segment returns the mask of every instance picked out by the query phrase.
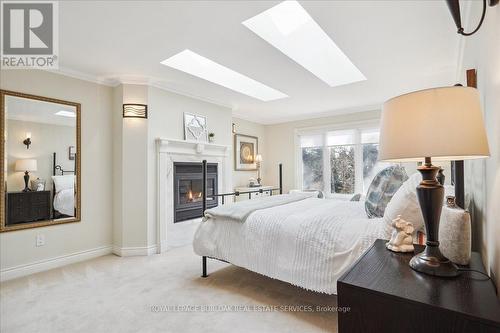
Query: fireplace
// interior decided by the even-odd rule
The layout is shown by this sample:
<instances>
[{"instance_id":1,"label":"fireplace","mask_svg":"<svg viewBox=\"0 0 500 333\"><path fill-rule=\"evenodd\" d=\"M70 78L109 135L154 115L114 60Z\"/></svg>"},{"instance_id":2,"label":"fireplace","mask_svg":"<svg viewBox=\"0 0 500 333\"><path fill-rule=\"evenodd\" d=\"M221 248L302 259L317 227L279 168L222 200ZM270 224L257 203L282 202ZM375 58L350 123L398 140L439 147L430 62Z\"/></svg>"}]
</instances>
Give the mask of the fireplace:
<instances>
[{"instance_id":1,"label":"fireplace","mask_svg":"<svg viewBox=\"0 0 500 333\"><path fill-rule=\"evenodd\" d=\"M202 164L189 162L174 162L174 223L197 218L202 216ZM218 167L217 163L208 163L207 168L207 197L215 193L218 193L217 189L218 183ZM217 199L207 198L207 208L217 207Z\"/></svg>"}]
</instances>

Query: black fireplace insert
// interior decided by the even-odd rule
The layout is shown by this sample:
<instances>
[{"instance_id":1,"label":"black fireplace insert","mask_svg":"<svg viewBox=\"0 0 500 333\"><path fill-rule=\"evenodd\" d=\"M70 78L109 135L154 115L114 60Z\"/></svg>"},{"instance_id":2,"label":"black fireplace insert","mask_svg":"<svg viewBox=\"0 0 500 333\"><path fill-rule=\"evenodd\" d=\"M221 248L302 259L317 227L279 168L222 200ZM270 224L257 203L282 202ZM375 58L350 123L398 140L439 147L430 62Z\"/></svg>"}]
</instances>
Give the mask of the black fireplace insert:
<instances>
[{"instance_id":1,"label":"black fireplace insert","mask_svg":"<svg viewBox=\"0 0 500 333\"><path fill-rule=\"evenodd\" d=\"M202 203L203 199L202 192L202 163L180 162L174 162L174 223L197 218L202 216ZM207 197L218 193L217 189L218 183L218 168L217 163L207 163ZM213 197L207 200L207 208L212 208L218 206L217 198Z\"/></svg>"}]
</instances>

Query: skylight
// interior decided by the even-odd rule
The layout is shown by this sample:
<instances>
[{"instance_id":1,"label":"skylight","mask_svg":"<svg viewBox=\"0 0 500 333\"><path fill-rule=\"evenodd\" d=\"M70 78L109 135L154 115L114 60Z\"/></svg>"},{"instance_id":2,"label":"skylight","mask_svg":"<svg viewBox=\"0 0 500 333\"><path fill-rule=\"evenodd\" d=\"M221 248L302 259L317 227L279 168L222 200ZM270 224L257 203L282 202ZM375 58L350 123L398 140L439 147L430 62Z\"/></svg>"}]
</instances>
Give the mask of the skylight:
<instances>
[{"instance_id":1,"label":"skylight","mask_svg":"<svg viewBox=\"0 0 500 333\"><path fill-rule=\"evenodd\" d=\"M200 55L187 49L161 62L162 64L198 77L227 88L263 101L270 101L288 97L287 95L279 91L265 85L246 76L232 70Z\"/></svg>"},{"instance_id":2,"label":"skylight","mask_svg":"<svg viewBox=\"0 0 500 333\"><path fill-rule=\"evenodd\" d=\"M76 116L76 114L74 112L62 110L57 112L56 111L55 115L59 116L75 118Z\"/></svg>"},{"instance_id":3,"label":"skylight","mask_svg":"<svg viewBox=\"0 0 500 333\"><path fill-rule=\"evenodd\" d=\"M367 79L326 33L321 28L297 1L285 1L241 23L253 32L309 71L317 77L332 87L365 80Z\"/></svg>"}]
</instances>

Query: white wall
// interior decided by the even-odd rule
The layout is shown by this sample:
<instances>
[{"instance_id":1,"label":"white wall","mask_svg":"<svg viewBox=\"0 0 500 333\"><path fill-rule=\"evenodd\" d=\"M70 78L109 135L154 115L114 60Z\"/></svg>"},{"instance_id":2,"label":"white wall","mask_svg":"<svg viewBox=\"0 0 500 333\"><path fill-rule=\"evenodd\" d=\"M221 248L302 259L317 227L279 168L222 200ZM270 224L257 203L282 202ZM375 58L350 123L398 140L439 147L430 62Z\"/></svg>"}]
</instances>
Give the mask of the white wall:
<instances>
[{"instance_id":1,"label":"white wall","mask_svg":"<svg viewBox=\"0 0 500 333\"><path fill-rule=\"evenodd\" d=\"M114 147L121 151L116 156L115 164L120 168L121 177L116 178L114 194L120 197L114 202L119 206L114 209L119 211L120 220L115 219L115 224L118 229L113 231L116 237L114 244L114 253L123 254L125 250L131 253L142 253L146 252L148 232L147 227L148 184L147 180L148 164L147 140L148 136L148 120L137 118L122 118L122 105L126 103L148 104L148 87L144 85L131 85L125 84L115 87L115 104L113 110L116 123L115 129L117 129L115 136L121 135L121 144ZM118 96L122 96L122 100L117 100Z\"/></svg>"},{"instance_id":2,"label":"white wall","mask_svg":"<svg viewBox=\"0 0 500 333\"><path fill-rule=\"evenodd\" d=\"M61 166L63 170L75 170L75 160L69 160L69 146L76 146L76 127L6 119L6 126L8 134L6 152L8 161L7 191L18 191L24 189L24 172L15 171L15 162L19 159L37 159L37 172L30 172L30 186L32 180L39 178L46 181L46 190L52 189L53 161L53 153L57 152L57 164ZM32 132L32 143L29 149L22 143L26 136L26 132Z\"/></svg>"},{"instance_id":3,"label":"white wall","mask_svg":"<svg viewBox=\"0 0 500 333\"><path fill-rule=\"evenodd\" d=\"M258 153L262 155L263 161L261 164L261 176L263 185L275 185L268 182L271 180L268 179L264 173L264 168L267 163L266 144L267 144L265 132L265 125L260 124L248 121L238 118L232 118L232 121L235 125L236 129L236 133L259 137L258 138ZM258 171L238 171L234 170L234 147L232 147L231 154L233 173L233 183L234 187L241 186L247 186L251 177L258 179ZM234 143L234 139L232 139L232 146Z\"/></svg>"},{"instance_id":4,"label":"white wall","mask_svg":"<svg viewBox=\"0 0 500 333\"><path fill-rule=\"evenodd\" d=\"M278 164L283 163L283 183L284 191L286 192L295 187L296 164L295 149L295 130L301 128L345 123L368 120L375 120L380 118L380 111L369 111L367 112L361 112L328 117L316 118L312 119L265 126L266 150L266 162L264 168L264 173L271 185L278 185Z\"/></svg>"},{"instance_id":5,"label":"white wall","mask_svg":"<svg viewBox=\"0 0 500 333\"><path fill-rule=\"evenodd\" d=\"M500 149L500 5L487 9L485 22L477 34L465 38L465 45L462 64L459 69L465 75L465 69L477 68L478 88L481 95L486 127L490 149L491 157L485 160L467 161L465 165L466 181L466 191L469 197L469 205L472 215L473 223L474 247L481 252L486 267L496 279L496 284L500 286ZM480 14L482 2L472 2L472 8L470 16L470 23L467 27L475 26L475 21ZM462 83L466 79L462 76Z\"/></svg>"},{"instance_id":6,"label":"white wall","mask_svg":"<svg viewBox=\"0 0 500 333\"><path fill-rule=\"evenodd\" d=\"M0 88L4 89L66 100L81 103L82 111L81 155L82 167L82 222L24 230L0 233L0 267L3 274L6 269L76 253L110 247L112 242L112 137L111 125L112 89L101 85L58 75L46 71L26 70L1 70L0 75ZM44 234L46 239L45 246L35 248L35 239L37 234Z\"/></svg>"},{"instance_id":7,"label":"white wall","mask_svg":"<svg viewBox=\"0 0 500 333\"><path fill-rule=\"evenodd\" d=\"M148 212L147 216L148 226L148 245L156 244L156 149L155 142L156 138L166 138L184 140L183 113L187 112L207 117L207 125L209 132L215 133L215 143L232 146L231 123L232 118L230 109L177 94L153 87L150 87L148 91L148 124L149 128L147 141L148 161Z\"/></svg>"}]
</instances>

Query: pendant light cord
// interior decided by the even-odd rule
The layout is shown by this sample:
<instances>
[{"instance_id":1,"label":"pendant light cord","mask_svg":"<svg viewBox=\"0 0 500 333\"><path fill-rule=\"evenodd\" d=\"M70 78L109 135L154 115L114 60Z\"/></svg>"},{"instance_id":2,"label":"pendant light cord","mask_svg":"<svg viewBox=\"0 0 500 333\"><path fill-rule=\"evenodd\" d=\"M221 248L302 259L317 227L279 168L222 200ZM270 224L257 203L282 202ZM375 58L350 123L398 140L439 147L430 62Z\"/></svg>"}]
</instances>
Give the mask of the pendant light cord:
<instances>
[{"instance_id":1,"label":"pendant light cord","mask_svg":"<svg viewBox=\"0 0 500 333\"><path fill-rule=\"evenodd\" d=\"M471 32L468 33L464 32L464 31L463 27L459 28L458 33L465 36L470 36L477 32L480 28L484 20L486 11L487 3L486 5L486 0L483 0L483 9L480 21L476 29Z\"/></svg>"}]
</instances>

